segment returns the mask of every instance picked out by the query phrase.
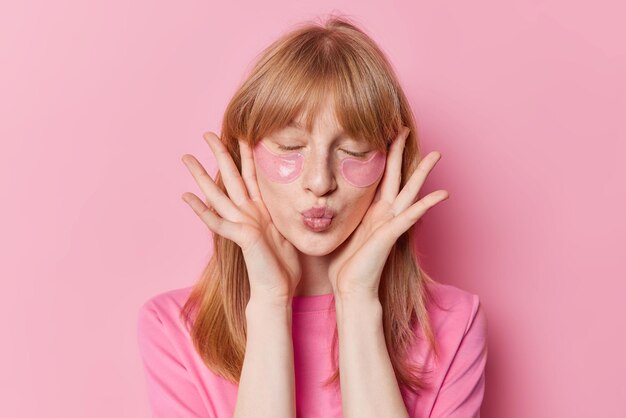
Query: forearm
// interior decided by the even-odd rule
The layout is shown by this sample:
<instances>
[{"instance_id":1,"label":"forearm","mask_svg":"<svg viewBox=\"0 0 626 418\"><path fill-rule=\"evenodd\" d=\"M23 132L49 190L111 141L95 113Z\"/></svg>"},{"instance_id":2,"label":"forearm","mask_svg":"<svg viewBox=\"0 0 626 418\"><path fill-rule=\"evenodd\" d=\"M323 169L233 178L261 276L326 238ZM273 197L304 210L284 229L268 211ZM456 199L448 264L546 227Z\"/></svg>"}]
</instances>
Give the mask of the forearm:
<instances>
[{"instance_id":1,"label":"forearm","mask_svg":"<svg viewBox=\"0 0 626 418\"><path fill-rule=\"evenodd\" d=\"M234 418L295 418L295 380L293 350L291 327L292 322L291 305L287 304L283 307L251 299L246 308L247 328L247 336L246 349L236 403Z\"/></svg>"},{"instance_id":2,"label":"forearm","mask_svg":"<svg viewBox=\"0 0 626 418\"><path fill-rule=\"evenodd\" d=\"M382 418L388 417L392 418L409 417L397 382L386 346L383 330L382 307L378 299L370 298L336 298L336 313L339 342L339 361L343 418L367 418L371 417Z\"/></svg>"}]
</instances>

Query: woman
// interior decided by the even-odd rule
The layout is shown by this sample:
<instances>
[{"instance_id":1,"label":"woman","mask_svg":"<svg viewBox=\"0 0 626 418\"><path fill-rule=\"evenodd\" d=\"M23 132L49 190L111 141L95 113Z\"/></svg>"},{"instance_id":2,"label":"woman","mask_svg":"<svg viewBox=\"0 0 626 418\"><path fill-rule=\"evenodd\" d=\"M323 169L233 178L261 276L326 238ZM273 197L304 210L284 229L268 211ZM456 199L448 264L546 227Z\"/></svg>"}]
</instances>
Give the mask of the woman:
<instances>
[{"instance_id":1,"label":"woman","mask_svg":"<svg viewBox=\"0 0 626 418\"><path fill-rule=\"evenodd\" d=\"M478 417L483 395L486 357L486 321L477 295L433 281L419 266L414 253L413 226L426 211L449 196L443 189L417 199L419 190L441 154L434 152L421 159L411 108L385 55L364 32L344 18L332 18L324 25L309 24L299 27L268 46L226 109L220 137L210 132L204 135L220 167L214 182L194 156L186 155L182 159L206 197L206 203L190 192L182 197L214 234L214 254L196 286L168 291L150 298L139 310L138 335L154 417L175 417Z\"/></svg>"}]
</instances>

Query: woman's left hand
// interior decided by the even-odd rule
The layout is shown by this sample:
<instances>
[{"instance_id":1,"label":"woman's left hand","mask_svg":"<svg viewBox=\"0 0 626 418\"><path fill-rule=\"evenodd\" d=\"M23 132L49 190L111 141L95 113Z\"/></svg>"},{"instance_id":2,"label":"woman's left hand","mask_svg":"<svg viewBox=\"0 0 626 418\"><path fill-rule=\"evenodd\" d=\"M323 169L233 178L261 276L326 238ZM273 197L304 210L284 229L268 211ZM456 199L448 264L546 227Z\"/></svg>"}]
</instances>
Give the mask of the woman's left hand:
<instances>
[{"instance_id":1,"label":"woman's left hand","mask_svg":"<svg viewBox=\"0 0 626 418\"><path fill-rule=\"evenodd\" d=\"M449 197L448 191L438 190L427 195L416 202L417 196L427 176L441 157L440 153L432 152L422 159L400 193L402 158L406 139L410 130L405 127L390 147L387 157L385 170L372 202L361 222L349 238L334 251L329 268L329 276L335 297L341 299L354 296L378 299L378 292L381 274L391 249L398 238L412 226L430 208Z\"/></svg>"}]
</instances>

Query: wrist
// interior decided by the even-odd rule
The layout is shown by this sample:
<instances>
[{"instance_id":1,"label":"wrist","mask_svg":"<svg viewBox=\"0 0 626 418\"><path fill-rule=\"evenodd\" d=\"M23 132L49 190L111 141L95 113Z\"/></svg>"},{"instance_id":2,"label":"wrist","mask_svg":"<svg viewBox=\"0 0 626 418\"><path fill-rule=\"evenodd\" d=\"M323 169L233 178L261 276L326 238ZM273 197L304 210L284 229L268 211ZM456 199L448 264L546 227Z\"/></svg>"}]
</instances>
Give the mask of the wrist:
<instances>
[{"instance_id":1,"label":"wrist","mask_svg":"<svg viewBox=\"0 0 626 418\"><path fill-rule=\"evenodd\" d=\"M377 292L361 291L356 292L337 292L335 295L335 301L336 305L356 306L367 305L375 306L380 304L380 300Z\"/></svg>"},{"instance_id":2,"label":"wrist","mask_svg":"<svg viewBox=\"0 0 626 418\"><path fill-rule=\"evenodd\" d=\"M246 317L264 315L266 314L271 315L290 314L292 309L292 304L291 299L256 296L252 295L249 299L245 309Z\"/></svg>"},{"instance_id":3,"label":"wrist","mask_svg":"<svg viewBox=\"0 0 626 418\"><path fill-rule=\"evenodd\" d=\"M335 298L336 313L339 320L348 317L360 320L371 319L376 320L382 316L382 305L378 297L368 294L353 294L347 295L343 295Z\"/></svg>"}]
</instances>

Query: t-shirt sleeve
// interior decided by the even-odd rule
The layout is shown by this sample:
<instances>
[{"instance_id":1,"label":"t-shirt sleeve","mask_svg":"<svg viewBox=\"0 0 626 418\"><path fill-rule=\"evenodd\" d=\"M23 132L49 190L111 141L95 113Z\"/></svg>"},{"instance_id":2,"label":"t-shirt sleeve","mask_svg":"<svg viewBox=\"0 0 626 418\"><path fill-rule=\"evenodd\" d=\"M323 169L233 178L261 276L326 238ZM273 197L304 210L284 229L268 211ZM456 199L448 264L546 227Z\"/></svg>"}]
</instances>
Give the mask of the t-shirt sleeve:
<instances>
[{"instance_id":1,"label":"t-shirt sleeve","mask_svg":"<svg viewBox=\"0 0 626 418\"><path fill-rule=\"evenodd\" d=\"M197 389L190 379L186 368L179 360L175 347L168 337L158 313L148 301L139 309L137 324L137 339L139 351L142 359L147 386L148 397L154 418L162 418L195 417L210 418L204 406Z\"/></svg>"},{"instance_id":2,"label":"t-shirt sleeve","mask_svg":"<svg viewBox=\"0 0 626 418\"><path fill-rule=\"evenodd\" d=\"M435 418L480 418L480 409L483 399L485 384L485 368L487 356L486 331L487 331L486 317L478 296L474 294L474 299L467 326L464 334L453 358L436 399L430 417Z\"/></svg>"}]
</instances>

